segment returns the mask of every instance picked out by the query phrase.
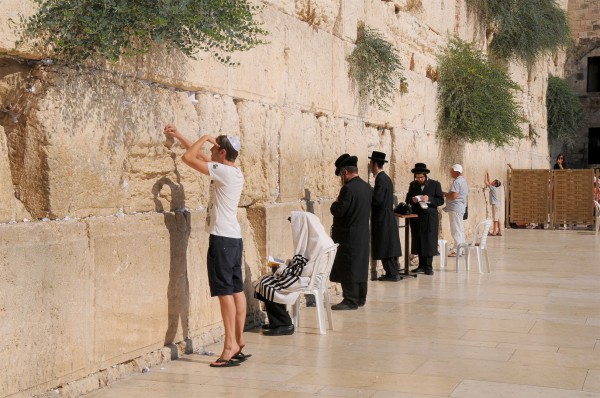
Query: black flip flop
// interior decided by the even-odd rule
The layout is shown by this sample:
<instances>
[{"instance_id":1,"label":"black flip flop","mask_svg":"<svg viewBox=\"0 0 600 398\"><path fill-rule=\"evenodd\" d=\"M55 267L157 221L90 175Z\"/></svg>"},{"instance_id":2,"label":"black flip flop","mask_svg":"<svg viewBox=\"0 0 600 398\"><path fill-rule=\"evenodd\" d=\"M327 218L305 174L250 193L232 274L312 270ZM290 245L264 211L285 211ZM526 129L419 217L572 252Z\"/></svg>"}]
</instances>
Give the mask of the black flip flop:
<instances>
[{"instance_id":1,"label":"black flip flop","mask_svg":"<svg viewBox=\"0 0 600 398\"><path fill-rule=\"evenodd\" d=\"M245 354L240 351L238 353L232 356L232 359L242 362L246 360L252 356L252 354Z\"/></svg>"},{"instance_id":2,"label":"black flip flop","mask_svg":"<svg viewBox=\"0 0 600 398\"><path fill-rule=\"evenodd\" d=\"M222 358L218 358L215 362L209 364L210 367L223 368L228 367L239 366L240 364L232 359L228 360L226 360Z\"/></svg>"}]
</instances>

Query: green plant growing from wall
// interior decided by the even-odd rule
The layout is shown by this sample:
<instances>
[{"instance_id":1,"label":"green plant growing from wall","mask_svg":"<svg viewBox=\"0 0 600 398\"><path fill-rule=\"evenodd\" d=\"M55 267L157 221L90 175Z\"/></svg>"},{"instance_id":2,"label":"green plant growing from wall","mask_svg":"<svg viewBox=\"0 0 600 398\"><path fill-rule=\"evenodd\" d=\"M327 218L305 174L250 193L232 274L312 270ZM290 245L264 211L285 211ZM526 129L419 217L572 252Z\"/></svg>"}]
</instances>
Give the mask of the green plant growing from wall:
<instances>
[{"instance_id":1,"label":"green plant growing from wall","mask_svg":"<svg viewBox=\"0 0 600 398\"><path fill-rule=\"evenodd\" d=\"M493 27L495 34L490 44L490 50L496 56L506 59L513 57L528 65L533 65L538 57L544 53L566 47L571 44L567 13L559 7L555 0L467 0L468 6L484 20L486 24Z\"/></svg>"},{"instance_id":2,"label":"green plant growing from wall","mask_svg":"<svg viewBox=\"0 0 600 398\"><path fill-rule=\"evenodd\" d=\"M400 56L394 46L390 43L376 30L360 24L358 30L356 45L353 51L347 58L349 65L349 76L361 102L375 105L380 109L385 111L389 109L395 98L396 93L404 93L408 91L408 85L403 75L403 69Z\"/></svg>"},{"instance_id":3,"label":"green plant growing from wall","mask_svg":"<svg viewBox=\"0 0 600 398\"><path fill-rule=\"evenodd\" d=\"M178 49L191 58L200 50L208 52L224 64L231 64L229 53L248 50L263 43L262 38L266 33L255 19L260 8L243 0L33 0L40 5L38 12L23 22L25 27L22 41L30 41L34 44L51 50L54 58L76 64L93 57L105 58L115 61L122 57L147 53L157 43L171 49Z\"/></svg>"},{"instance_id":4,"label":"green plant growing from wall","mask_svg":"<svg viewBox=\"0 0 600 398\"><path fill-rule=\"evenodd\" d=\"M581 102L577 96L564 80L553 76L549 76L547 93L546 97L547 115L548 134L550 141L562 144L572 149L576 142L577 133L582 124L584 111Z\"/></svg>"},{"instance_id":5,"label":"green plant growing from wall","mask_svg":"<svg viewBox=\"0 0 600 398\"><path fill-rule=\"evenodd\" d=\"M524 137L519 124L524 121L522 108L513 95L515 91L520 89L503 68L485 59L483 54L474 45L453 37L438 58L438 135L442 140L468 142L466 143L485 142L498 147Z\"/></svg>"}]
</instances>

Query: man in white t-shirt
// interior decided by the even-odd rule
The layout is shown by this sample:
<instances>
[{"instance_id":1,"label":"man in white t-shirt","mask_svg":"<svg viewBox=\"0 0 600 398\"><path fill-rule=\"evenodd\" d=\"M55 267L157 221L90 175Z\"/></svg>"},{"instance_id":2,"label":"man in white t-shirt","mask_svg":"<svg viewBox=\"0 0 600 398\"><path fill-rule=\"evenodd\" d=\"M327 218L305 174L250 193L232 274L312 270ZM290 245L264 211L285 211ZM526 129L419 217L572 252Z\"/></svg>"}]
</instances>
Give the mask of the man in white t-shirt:
<instances>
[{"instance_id":1,"label":"man in white t-shirt","mask_svg":"<svg viewBox=\"0 0 600 398\"><path fill-rule=\"evenodd\" d=\"M446 200L446 206L443 210L449 214L451 234L454 240L455 246L455 250L448 256L452 257L463 254L455 251L459 244L465 243L465 237L463 221L464 214L466 210L468 192L468 188L466 180L462 175L463 169L460 164L454 164L451 168L451 175L454 179L448 192L444 193L444 196Z\"/></svg>"},{"instance_id":2,"label":"man in white t-shirt","mask_svg":"<svg viewBox=\"0 0 600 398\"><path fill-rule=\"evenodd\" d=\"M237 220L237 209L243 187L244 179L242 172L234 164L240 149L239 137L222 135L215 138L204 134L199 140L192 144L180 134L174 125L167 125L164 130L165 135L178 139L186 149L182 159L185 164L211 178L210 197L207 215L207 230L210 234L207 264L211 297L218 296L222 314L225 333L224 347L219 359L209 365L213 367L225 367L236 366L251 355L241 353L245 345L243 335L246 313L246 299L243 291L242 262L243 245L240 226ZM201 150L204 143L211 143L210 158Z\"/></svg>"},{"instance_id":3,"label":"man in white t-shirt","mask_svg":"<svg viewBox=\"0 0 600 398\"><path fill-rule=\"evenodd\" d=\"M489 188L490 192L489 196L490 198L490 204L492 209L493 229L490 235L495 236L502 236L500 222L500 211L499 207L500 203L500 190L501 182L496 179L491 182L488 171L486 169L485 176L485 185Z\"/></svg>"}]
</instances>

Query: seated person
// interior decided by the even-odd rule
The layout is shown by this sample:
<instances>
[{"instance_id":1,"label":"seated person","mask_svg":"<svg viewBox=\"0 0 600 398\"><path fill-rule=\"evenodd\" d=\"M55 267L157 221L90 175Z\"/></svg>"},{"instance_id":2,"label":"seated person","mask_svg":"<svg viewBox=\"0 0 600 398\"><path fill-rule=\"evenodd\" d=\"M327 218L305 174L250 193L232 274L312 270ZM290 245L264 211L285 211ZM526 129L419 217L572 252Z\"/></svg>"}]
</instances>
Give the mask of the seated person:
<instances>
[{"instance_id":1,"label":"seated person","mask_svg":"<svg viewBox=\"0 0 600 398\"><path fill-rule=\"evenodd\" d=\"M254 283L255 297L265 303L269 324L263 326L265 335L273 336L293 334L294 328L291 318L286 309L286 305L293 305L297 300L301 290L309 285L314 265L313 260L326 249L334 245L334 243L325 230L318 217L311 213L300 211L293 211L290 218L295 254L293 258L281 266L272 275L264 275Z\"/></svg>"}]
</instances>

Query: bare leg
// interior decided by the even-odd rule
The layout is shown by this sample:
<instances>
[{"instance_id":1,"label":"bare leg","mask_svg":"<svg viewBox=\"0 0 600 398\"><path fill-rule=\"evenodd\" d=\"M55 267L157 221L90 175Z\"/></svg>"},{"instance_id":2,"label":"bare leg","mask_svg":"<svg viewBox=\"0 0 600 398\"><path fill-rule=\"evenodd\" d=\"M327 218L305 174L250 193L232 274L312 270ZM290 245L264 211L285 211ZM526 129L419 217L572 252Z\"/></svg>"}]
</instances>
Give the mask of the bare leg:
<instances>
[{"instance_id":1,"label":"bare leg","mask_svg":"<svg viewBox=\"0 0 600 398\"><path fill-rule=\"evenodd\" d=\"M243 349L245 345L245 341L243 335L247 310L246 305L246 298L244 292L234 293L233 296L235 307L235 340L239 349L238 351L234 352L234 354Z\"/></svg>"},{"instance_id":2,"label":"bare leg","mask_svg":"<svg viewBox=\"0 0 600 398\"><path fill-rule=\"evenodd\" d=\"M239 351L239 347L236 341L236 306L233 295L225 295L223 296L218 296L220 305L221 313L223 320L225 334L224 339L224 346L220 358L228 360Z\"/></svg>"}]
</instances>

